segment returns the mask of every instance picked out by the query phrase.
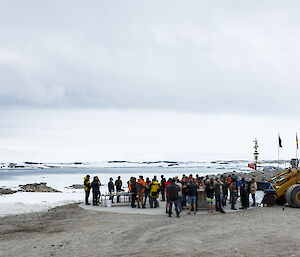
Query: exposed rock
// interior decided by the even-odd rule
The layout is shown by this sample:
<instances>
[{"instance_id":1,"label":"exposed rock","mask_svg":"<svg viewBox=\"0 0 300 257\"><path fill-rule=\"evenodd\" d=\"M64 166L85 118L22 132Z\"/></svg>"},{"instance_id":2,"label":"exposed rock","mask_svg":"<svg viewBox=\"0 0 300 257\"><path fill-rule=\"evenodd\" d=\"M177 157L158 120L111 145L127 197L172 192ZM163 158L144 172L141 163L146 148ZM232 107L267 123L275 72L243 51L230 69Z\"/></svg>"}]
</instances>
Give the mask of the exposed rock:
<instances>
[{"instance_id":1,"label":"exposed rock","mask_svg":"<svg viewBox=\"0 0 300 257\"><path fill-rule=\"evenodd\" d=\"M0 188L0 195L5 194L12 194L18 192L7 188Z\"/></svg>"},{"instance_id":2,"label":"exposed rock","mask_svg":"<svg viewBox=\"0 0 300 257\"><path fill-rule=\"evenodd\" d=\"M43 183L45 182L41 183L36 183L32 184L20 185L18 186L22 189L19 191L26 192L62 192L57 190L51 187L47 186L47 183Z\"/></svg>"},{"instance_id":3,"label":"exposed rock","mask_svg":"<svg viewBox=\"0 0 300 257\"><path fill-rule=\"evenodd\" d=\"M84 187L84 185L82 184L73 184L73 185L66 188L73 189L83 189Z\"/></svg>"},{"instance_id":4,"label":"exposed rock","mask_svg":"<svg viewBox=\"0 0 300 257\"><path fill-rule=\"evenodd\" d=\"M44 163L40 163L27 161L26 160L25 164L30 165L35 165L42 164Z\"/></svg>"}]
</instances>

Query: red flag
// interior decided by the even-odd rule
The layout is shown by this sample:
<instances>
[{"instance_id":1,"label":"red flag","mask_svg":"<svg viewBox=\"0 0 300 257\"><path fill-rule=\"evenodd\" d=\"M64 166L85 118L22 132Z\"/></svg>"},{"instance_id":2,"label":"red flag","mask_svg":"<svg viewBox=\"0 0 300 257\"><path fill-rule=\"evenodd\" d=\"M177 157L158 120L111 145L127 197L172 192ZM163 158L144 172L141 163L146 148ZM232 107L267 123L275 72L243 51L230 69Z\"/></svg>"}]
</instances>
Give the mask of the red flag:
<instances>
[{"instance_id":1,"label":"red flag","mask_svg":"<svg viewBox=\"0 0 300 257\"><path fill-rule=\"evenodd\" d=\"M254 163L249 163L248 166L250 168L256 170L256 164Z\"/></svg>"}]
</instances>

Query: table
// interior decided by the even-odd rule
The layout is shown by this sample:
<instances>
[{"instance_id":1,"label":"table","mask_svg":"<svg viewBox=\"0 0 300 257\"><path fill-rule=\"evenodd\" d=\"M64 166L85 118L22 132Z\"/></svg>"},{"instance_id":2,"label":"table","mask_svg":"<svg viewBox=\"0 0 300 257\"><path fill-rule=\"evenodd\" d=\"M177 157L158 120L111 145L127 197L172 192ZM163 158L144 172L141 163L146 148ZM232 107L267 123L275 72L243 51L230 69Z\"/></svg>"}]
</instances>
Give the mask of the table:
<instances>
[{"instance_id":1,"label":"table","mask_svg":"<svg viewBox=\"0 0 300 257\"><path fill-rule=\"evenodd\" d=\"M108 207L107 203L110 198L113 197L114 197L114 203L112 203L112 206L126 206L130 205L130 199L131 193L125 192L119 192L117 193L101 195L101 206L103 206ZM117 201L117 196L119 196L120 203L115 202Z\"/></svg>"}]
</instances>

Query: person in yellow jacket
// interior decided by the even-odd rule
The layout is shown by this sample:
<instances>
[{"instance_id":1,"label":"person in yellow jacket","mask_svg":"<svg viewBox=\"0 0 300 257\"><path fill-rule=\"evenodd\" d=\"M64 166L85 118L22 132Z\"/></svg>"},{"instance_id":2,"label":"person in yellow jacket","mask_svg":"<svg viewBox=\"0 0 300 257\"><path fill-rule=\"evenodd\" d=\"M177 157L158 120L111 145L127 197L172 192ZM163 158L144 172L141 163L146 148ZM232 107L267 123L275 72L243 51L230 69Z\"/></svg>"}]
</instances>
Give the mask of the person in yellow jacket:
<instances>
[{"instance_id":1,"label":"person in yellow jacket","mask_svg":"<svg viewBox=\"0 0 300 257\"><path fill-rule=\"evenodd\" d=\"M159 196L159 190L160 186L157 180L155 180L155 177L152 181L151 185L150 186L150 208L153 208L153 202L154 204L154 208L160 207L159 206L159 204L157 200Z\"/></svg>"},{"instance_id":2,"label":"person in yellow jacket","mask_svg":"<svg viewBox=\"0 0 300 257\"><path fill-rule=\"evenodd\" d=\"M90 205L90 203L88 201L90 193L91 188L90 175L88 175L84 177L84 181L85 197L85 201L86 205Z\"/></svg>"}]
</instances>

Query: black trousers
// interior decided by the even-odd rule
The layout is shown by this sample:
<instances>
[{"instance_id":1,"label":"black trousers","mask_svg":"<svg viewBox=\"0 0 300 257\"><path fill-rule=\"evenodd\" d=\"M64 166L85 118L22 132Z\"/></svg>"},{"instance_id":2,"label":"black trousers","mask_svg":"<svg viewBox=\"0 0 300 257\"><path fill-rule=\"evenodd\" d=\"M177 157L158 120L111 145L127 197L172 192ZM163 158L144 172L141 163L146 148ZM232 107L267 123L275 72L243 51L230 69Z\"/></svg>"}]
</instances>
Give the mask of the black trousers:
<instances>
[{"instance_id":1,"label":"black trousers","mask_svg":"<svg viewBox=\"0 0 300 257\"><path fill-rule=\"evenodd\" d=\"M85 190L85 202L87 206L89 200L87 199L89 199L90 191L91 190L87 190L86 192Z\"/></svg>"},{"instance_id":2,"label":"black trousers","mask_svg":"<svg viewBox=\"0 0 300 257\"><path fill-rule=\"evenodd\" d=\"M153 208L153 204L154 204L154 208L160 207L159 206L157 199L158 198L151 197L150 195L149 199L150 207Z\"/></svg>"},{"instance_id":3,"label":"black trousers","mask_svg":"<svg viewBox=\"0 0 300 257\"><path fill-rule=\"evenodd\" d=\"M162 201L165 201L165 189L161 189L161 193Z\"/></svg>"},{"instance_id":4,"label":"black trousers","mask_svg":"<svg viewBox=\"0 0 300 257\"><path fill-rule=\"evenodd\" d=\"M93 205L99 204L98 203L99 199L99 193L101 192L97 191L93 191Z\"/></svg>"},{"instance_id":5,"label":"black trousers","mask_svg":"<svg viewBox=\"0 0 300 257\"><path fill-rule=\"evenodd\" d=\"M131 207L134 207L135 206L135 202L136 200L137 194L133 194L135 193L131 194Z\"/></svg>"},{"instance_id":6,"label":"black trousers","mask_svg":"<svg viewBox=\"0 0 300 257\"><path fill-rule=\"evenodd\" d=\"M146 200L148 197L149 201L150 204L150 192L149 191L145 191L144 202L143 201L143 206L146 206Z\"/></svg>"},{"instance_id":7,"label":"black trousers","mask_svg":"<svg viewBox=\"0 0 300 257\"><path fill-rule=\"evenodd\" d=\"M240 197L241 195L241 203L243 208L247 208L247 194L245 193L241 193Z\"/></svg>"}]
</instances>

